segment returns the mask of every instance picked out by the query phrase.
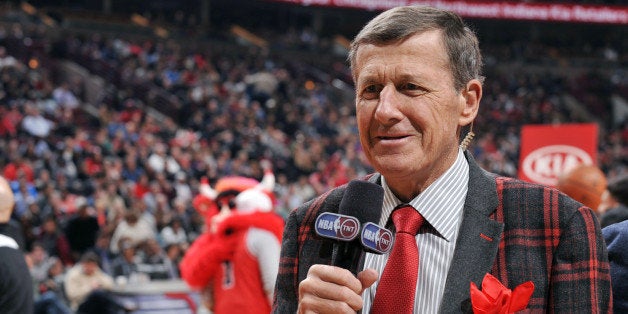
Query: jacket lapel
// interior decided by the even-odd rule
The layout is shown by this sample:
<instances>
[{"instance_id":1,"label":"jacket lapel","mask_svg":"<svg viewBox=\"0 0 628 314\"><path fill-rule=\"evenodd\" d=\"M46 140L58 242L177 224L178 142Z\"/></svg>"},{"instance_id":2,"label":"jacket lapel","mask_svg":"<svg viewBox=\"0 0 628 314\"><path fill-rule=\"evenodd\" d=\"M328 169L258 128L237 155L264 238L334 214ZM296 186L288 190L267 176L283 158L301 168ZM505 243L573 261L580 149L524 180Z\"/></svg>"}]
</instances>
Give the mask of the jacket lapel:
<instances>
[{"instance_id":1,"label":"jacket lapel","mask_svg":"<svg viewBox=\"0 0 628 314\"><path fill-rule=\"evenodd\" d=\"M447 277L444 295L441 306L441 313L452 313L467 312L470 308L469 294L470 284L473 280L479 287L485 274L490 271L494 262L500 240L504 227L502 223L489 219L489 215L497 208L498 202L495 181L493 177L478 166L471 155L465 152L469 163L470 183L464 207L463 219L460 228L453 259Z\"/></svg>"}]
</instances>

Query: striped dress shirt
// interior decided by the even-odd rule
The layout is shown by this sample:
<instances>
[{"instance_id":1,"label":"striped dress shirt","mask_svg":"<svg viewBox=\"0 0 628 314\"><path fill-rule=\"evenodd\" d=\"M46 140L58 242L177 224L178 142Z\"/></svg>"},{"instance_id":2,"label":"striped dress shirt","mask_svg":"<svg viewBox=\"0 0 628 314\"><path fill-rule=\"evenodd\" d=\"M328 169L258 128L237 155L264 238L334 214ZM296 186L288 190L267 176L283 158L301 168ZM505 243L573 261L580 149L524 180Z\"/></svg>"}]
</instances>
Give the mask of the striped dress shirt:
<instances>
[{"instance_id":1,"label":"striped dress shirt","mask_svg":"<svg viewBox=\"0 0 628 314\"><path fill-rule=\"evenodd\" d=\"M415 296L414 313L438 313L443 295L448 272L453 256L457 237L462 217L464 203L468 189L469 173L469 166L460 149L457 158L453 165L440 177L426 189L408 203L422 214L427 223L422 226L416 238L417 245L419 250L419 270ZM402 203L392 192L382 176L382 185L385 192L380 225L385 226L392 211L396 206ZM389 254L382 255L366 253L364 268L373 268L381 275L388 259ZM371 308L377 287L377 282L363 292L364 307L361 313L369 313ZM391 223L388 228L394 228Z\"/></svg>"}]
</instances>

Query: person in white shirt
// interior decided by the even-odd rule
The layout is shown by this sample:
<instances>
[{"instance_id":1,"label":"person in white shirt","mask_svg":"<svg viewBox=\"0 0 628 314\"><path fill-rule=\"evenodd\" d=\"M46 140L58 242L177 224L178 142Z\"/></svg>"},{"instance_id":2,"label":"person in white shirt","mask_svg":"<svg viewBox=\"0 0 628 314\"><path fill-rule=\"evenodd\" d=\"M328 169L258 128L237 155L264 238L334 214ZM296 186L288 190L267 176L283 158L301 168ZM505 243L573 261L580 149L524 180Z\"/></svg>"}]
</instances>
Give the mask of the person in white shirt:
<instances>
[{"instance_id":1,"label":"person in white shirt","mask_svg":"<svg viewBox=\"0 0 628 314\"><path fill-rule=\"evenodd\" d=\"M152 227L144 220L139 218L139 213L132 210L126 214L125 219L118 224L112 236L110 246L110 250L115 254L119 252L119 244L122 239L128 239L132 245L136 246L144 242L149 239L155 239L156 235L154 232Z\"/></svg>"},{"instance_id":2,"label":"person in white shirt","mask_svg":"<svg viewBox=\"0 0 628 314\"><path fill-rule=\"evenodd\" d=\"M113 278L101 270L99 266L99 258L94 252L88 252L83 255L80 262L74 266L67 272L64 283L65 293L70 303L70 307L75 310L87 299L88 295L98 289L103 289L107 290L113 288L114 284Z\"/></svg>"}]
</instances>

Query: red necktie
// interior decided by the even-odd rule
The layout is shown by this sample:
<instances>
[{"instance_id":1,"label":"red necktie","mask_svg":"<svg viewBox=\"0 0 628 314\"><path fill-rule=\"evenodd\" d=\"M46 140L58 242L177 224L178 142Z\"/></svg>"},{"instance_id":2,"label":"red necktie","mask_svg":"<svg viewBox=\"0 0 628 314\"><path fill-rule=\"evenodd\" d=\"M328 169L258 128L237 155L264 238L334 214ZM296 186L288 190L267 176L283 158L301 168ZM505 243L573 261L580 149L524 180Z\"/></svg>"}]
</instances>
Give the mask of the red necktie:
<instances>
[{"instance_id":1,"label":"red necktie","mask_svg":"<svg viewBox=\"0 0 628 314\"><path fill-rule=\"evenodd\" d=\"M419 257L415 237L420 227L424 223L424 218L411 205L403 205L392 212L391 217L396 229L395 241L390 255L379 281L373 305L371 311L372 314L379 314L392 313L396 314L413 313L416 285L418 273Z\"/></svg>"}]
</instances>

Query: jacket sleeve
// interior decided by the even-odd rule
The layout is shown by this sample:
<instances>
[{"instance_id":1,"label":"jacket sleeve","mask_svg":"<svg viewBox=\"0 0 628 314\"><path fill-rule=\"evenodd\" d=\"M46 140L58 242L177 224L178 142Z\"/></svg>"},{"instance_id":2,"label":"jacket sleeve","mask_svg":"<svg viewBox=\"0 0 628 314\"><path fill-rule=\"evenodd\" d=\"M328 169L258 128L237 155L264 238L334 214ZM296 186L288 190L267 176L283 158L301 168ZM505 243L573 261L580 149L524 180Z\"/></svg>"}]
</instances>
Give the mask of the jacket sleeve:
<instances>
[{"instance_id":1,"label":"jacket sleeve","mask_svg":"<svg viewBox=\"0 0 628 314\"><path fill-rule=\"evenodd\" d=\"M305 279L310 267L315 264L322 264L331 265L331 251L327 255L327 248L331 249L331 245L324 245L330 243L317 236L314 229L314 223L319 214L323 212L338 212L339 204L344 194L346 184L328 191L316 198L300 206L291 212L287 219L282 239L282 243L278 274L274 292L273 313L283 314L296 312L298 308L298 287L301 280Z\"/></svg>"},{"instance_id":2,"label":"jacket sleeve","mask_svg":"<svg viewBox=\"0 0 628 314\"><path fill-rule=\"evenodd\" d=\"M298 237L299 225L297 219L297 210L293 210L288 217L284 231L280 257L279 266L275 288L273 303L273 313L295 313L297 309L298 295L297 296L298 282L298 249L299 251Z\"/></svg>"},{"instance_id":3,"label":"jacket sleeve","mask_svg":"<svg viewBox=\"0 0 628 314\"><path fill-rule=\"evenodd\" d=\"M555 252L551 270L549 307L553 312L574 313L578 312L597 313L610 313L612 309L610 270L607 251L596 216L591 209L583 206L579 208L566 223L561 233L560 242Z\"/></svg>"}]
</instances>

